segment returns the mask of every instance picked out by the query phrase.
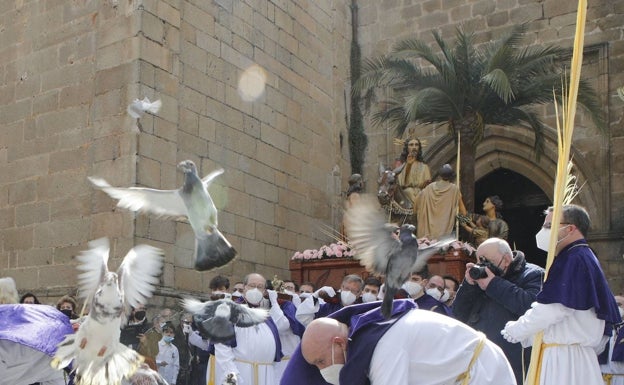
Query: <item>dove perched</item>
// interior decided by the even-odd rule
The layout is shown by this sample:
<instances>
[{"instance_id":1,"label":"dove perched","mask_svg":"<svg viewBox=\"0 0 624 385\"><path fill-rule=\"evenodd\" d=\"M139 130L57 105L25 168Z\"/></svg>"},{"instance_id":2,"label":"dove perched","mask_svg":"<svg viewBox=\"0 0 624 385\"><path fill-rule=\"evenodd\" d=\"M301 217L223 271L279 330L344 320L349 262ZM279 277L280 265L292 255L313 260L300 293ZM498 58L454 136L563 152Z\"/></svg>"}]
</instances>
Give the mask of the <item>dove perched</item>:
<instances>
[{"instance_id":1,"label":"dove perched","mask_svg":"<svg viewBox=\"0 0 624 385\"><path fill-rule=\"evenodd\" d=\"M238 304L228 299L223 299L215 301L202 302L192 298L188 298L183 300L182 304L185 310L192 313L194 322L198 329L202 338L210 340L211 343L227 343L231 341L235 338L235 326L244 328L253 326L264 322L268 316L268 310L260 308L251 308L243 304Z\"/></svg>"},{"instance_id":2,"label":"dove perched","mask_svg":"<svg viewBox=\"0 0 624 385\"><path fill-rule=\"evenodd\" d=\"M223 169L215 170L202 179L198 177L196 165L189 159L178 163L178 168L183 171L185 178L183 186L176 190L159 190L147 188L132 187L128 188L118 188L110 186L105 180L91 177L89 179L96 187L104 191L111 197L120 201L116 205L133 211L149 212L160 216L177 217L187 217L195 235L195 248L194 265L196 270L201 271L209 270L223 265L231 261L236 255L236 251L218 229L217 210L208 192L208 187L217 176L223 173Z\"/></svg>"},{"instance_id":3,"label":"dove perched","mask_svg":"<svg viewBox=\"0 0 624 385\"><path fill-rule=\"evenodd\" d=\"M152 103L146 96L143 100L135 99L127 108L127 112L132 118L139 119L147 112L154 114L158 113L162 105L161 100L157 100Z\"/></svg>"},{"instance_id":4,"label":"dove perched","mask_svg":"<svg viewBox=\"0 0 624 385\"><path fill-rule=\"evenodd\" d=\"M143 359L138 353L120 343L120 328L126 323L130 308L146 302L147 298L151 297L159 280L163 262L162 250L146 245L138 245L128 252L116 273L108 271L107 265L109 254L109 239L102 238L89 243L90 248L76 257L79 262L78 268L81 272L78 284L80 297L90 302L90 312L75 334L69 334L59 344L51 365L58 369L66 366L73 360L73 367L76 373L76 385L99 385L120 384L124 379L128 379L139 367Z\"/></svg>"},{"instance_id":5,"label":"dove perched","mask_svg":"<svg viewBox=\"0 0 624 385\"><path fill-rule=\"evenodd\" d=\"M419 243L413 233L416 228L410 224L405 224L400 227L398 239L392 235L397 230L395 226L386 223L377 201L368 196L362 196L362 198L353 203L345 212L345 225L349 242L356 251L355 257L371 273L385 275L385 291L382 304L382 314L388 319L392 312L394 296L411 274L422 270L431 256L437 253L440 248L452 242L455 238L449 237L426 248L419 249Z\"/></svg>"}]
</instances>

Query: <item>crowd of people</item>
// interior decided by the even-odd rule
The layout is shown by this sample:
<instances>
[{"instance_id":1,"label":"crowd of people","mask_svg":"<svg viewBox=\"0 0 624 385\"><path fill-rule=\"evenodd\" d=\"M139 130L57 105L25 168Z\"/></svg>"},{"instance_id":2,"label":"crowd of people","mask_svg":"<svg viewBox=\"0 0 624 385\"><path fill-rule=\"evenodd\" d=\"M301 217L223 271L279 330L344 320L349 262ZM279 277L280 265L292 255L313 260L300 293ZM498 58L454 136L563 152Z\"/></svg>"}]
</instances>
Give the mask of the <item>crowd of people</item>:
<instances>
[{"instance_id":1,"label":"crowd of people","mask_svg":"<svg viewBox=\"0 0 624 385\"><path fill-rule=\"evenodd\" d=\"M395 295L391 315L381 314L379 301L384 298L383 277L346 274L338 287L288 280L269 280L257 272L248 272L242 281L231 283L228 277L217 275L210 282L206 300L228 299L249 307L267 309L266 321L251 327L234 326L234 339L217 343L204 338L193 315L183 309L157 308L147 303L133 307L120 333L120 342L143 355L146 366L137 371L147 378L157 378L149 384L190 385L363 384L384 385L472 384L521 385L532 368L541 384L624 385L624 328L621 329L624 297L612 295L598 260L586 241L590 223L589 213L578 205L564 205L560 224L552 223L552 208L547 211L542 229L536 236L537 246L547 250L551 231L557 231L557 255L547 277L544 269L527 261L523 252L512 249L506 240L509 229L499 213L503 203L497 195L485 198L482 215L466 214L458 187L453 184L454 172L449 165L442 166L434 183L422 156L422 144L416 139L406 141L398 172L398 182L417 207L417 235L429 238L451 233L458 206L462 217L462 226L476 246L476 263L467 263L464 277L431 275L427 267L412 272ZM51 347L43 348L31 339L0 330L0 371L13 385L72 383L71 369L59 375L43 365ZM76 333L89 310L68 294L50 305L57 310L34 317L55 327L50 341L56 341L61 333ZM31 292L19 296L13 279L0 278L0 315L28 314L44 304ZM347 205L356 204L363 187L362 177L356 173L349 181ZM532 348L538 350L541 367L529 368ZM7 358L32 360L12 365ZM28 322L22 317L9 322ZM24 346L36 349L24 352Z\"/></svg>"},{"instance_id":2,"label":"crowd of people","mask_svg":"<svg viewBox=\"0 0 624 385\"><path fill-rule=\"evenodd\" d=\"M536 237L539 247L547 246L539 240L557 228L557 257L546 280L543 268L527 262L522 252L513 250L503 238L488 238L477 247L477 263L468 263L461 285L454 277L431 275L427 268L412 273L395 297L395 304L390 323L381 315L378 302L384 295L383 278L346 274L339 287L323 286L318 288L311 282L280 281L278 287L259 273L248 273L243 280L232 285L227 277L215 276L210 283L209 300L230 299L250 307L267 309L269 315L265 322L253 327L235 327L235 338L225 344L203 339L190 313L168 309L151 309L153 316L150 323L144 306L134 307L121 334L121 342L143 354L146 363L170 384L185 385L240 383L258 385L287 384L396 384L522 384L527 373L533 339L538 332L544 331L539 376L542 384L561 383L602 385L604 376L612 384L624 383L624 328L620 328L624 304L621 297L612 295L598 261L585 240L590 218L582 206L566 205L559 226L551 224L552 212L547 213L543 227ZM73 297L65 296L57 301L56 308L76 330L83 315ZM17 291L5 291L0 298L3 303L18 303ZM38 306L39 300L30 292L18 299L28 306Z\"/></svg>"}]
</instances>

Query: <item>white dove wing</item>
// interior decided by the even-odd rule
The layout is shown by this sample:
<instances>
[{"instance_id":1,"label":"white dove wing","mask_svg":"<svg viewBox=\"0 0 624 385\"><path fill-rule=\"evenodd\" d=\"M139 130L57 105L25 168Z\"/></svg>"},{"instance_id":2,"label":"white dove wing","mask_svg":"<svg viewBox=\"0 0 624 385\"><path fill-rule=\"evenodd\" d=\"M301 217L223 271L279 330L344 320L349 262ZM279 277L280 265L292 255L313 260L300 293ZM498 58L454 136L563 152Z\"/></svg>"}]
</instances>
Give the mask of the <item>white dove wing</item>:
<instances>
[{"instance_id":1,"label":"white dove wing","mask_svg":"<svg viewBox=\"0 0 624 385\"><path fill-rule=\"evenodd\" d=\"M158 113L162 105L162 103L160 99L156 100L157 101L152 102L147 98L145 98L142 102L141 108L145 111L147 111L154 114Z\"/></svg>"},{"instance_id":2,"label":"white dove wing","mask_svg":"<svg viewBox=\"0 0 624 385\"><path fill-rule=\"evenodd\" d=\"M215 178L220 175L224 173L224 169L220 168L218 169L213 171L201 179L204 187L207 190L210 185Z\"/></svg>"},{"instance_id":3,"label":"white dove wing","mask_svg":"<svg viewBox=\"0 0 624 385\"><path fill-rule=\"evenodd\" d=\"M198 314L201 312L203 312L206 305L205 303L200 301L196 299L187 297L188 298L184 298L181 302L183 308L187 311L193 314Z\"/></svg>"},{"instance_id":4,"label":"white dove wing","mask_svg":"<svg viewBox=\"0 0 624 385\"><path fill-rule=\"evenodd\" d=\"M386 224L384 215L382 214L378 202L368 196L363 195L347 209L345 213L345 226L349 242L356 251L355 257L368 271L383 274L386 272L388 257L394 248L400 248L400 242L392 237L392 229Z\"/></svg>"},{"instance_id":5,"label":"white dove wing","mask_svg":"<svg viewBox=\"0 0 624 385\"><path fill-rule=\"evenodd\" d=\"M188 211L180 194L179 190L160 190L148 188L133 187L127 188L119 188L110 186L104 179L99 178L89 177L88 179L98 188L105 192L112 198L118 200L117 206L128 209L132 211L148 212L159 216L178 217L183 216L188 217Z\"/></svg>"},{"instance_id":6,"label":"white dove wing","mask_svg":"<svg viewBox=\"0 0 624 385\"><path fill-rule=\"evenodd\" d=\"M79 263L76 268L83 272L78 275L78 294L80 298L86 299L93 295L102 281L104 276L108 271L107 264L109 256L109 242L107 238L100 238L89 242L89 249L81 252L76 258Z\"/></svg>"},{"instance_id":7,"label":"white dove wing","mask_svg":"<svg viewBox=\"0 0 624 385\"><path fill-rule=\"evenodd\" d=\"M249 327L261 323L265 321L269 315L268 310L261 308L249 308L248 306L236 304L236 303L231 301L229 302L231 313L230 321L237 326L242 327Z\"/></svg>"},{"instance_id":8,"label":"white dove wing","mask_svg":"<svg viewBox=\"0 0 624 385\"><path fill-rule=\"evenodd\" d=\"M123 291L124 295L124 302L126 305L135 306L146 303L147 299L151 297L159 280L163 264L163 250L149 245L142 244L136 246L128 252L118 270L118 274L120 282L120 287Z\"/></svg>"}]
</instances>

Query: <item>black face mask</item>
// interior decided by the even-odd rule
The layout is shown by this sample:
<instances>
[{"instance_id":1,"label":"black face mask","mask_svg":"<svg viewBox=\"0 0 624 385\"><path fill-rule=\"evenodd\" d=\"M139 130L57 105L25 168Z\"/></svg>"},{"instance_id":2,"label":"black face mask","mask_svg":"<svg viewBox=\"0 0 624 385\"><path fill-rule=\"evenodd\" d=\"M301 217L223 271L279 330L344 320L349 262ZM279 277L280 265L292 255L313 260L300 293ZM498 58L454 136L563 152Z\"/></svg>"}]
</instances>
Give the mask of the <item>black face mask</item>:
<instances>
[{"instance_id":1,"label":"black face mask","mask_svg":"<svg viewBox=\"0 0 624 385\"><path fill-rule=\"evenodd\" d=\"M64 309L60 310L61 312L62 313L68 317L71 318L71 317L73 313L73 311L69 309Z\"/></svg>"},{"instance_id":2,"label":"black face mask","mask_svg":"<svg viewBox=\"0 0 624 385\"><path fill-rule=\"evenodd\" d=\"M134 314L134 318L137 320L143 320L145 318L146 314L146 312L144 311L136 311Z\"/></svg>"}]
</instances>

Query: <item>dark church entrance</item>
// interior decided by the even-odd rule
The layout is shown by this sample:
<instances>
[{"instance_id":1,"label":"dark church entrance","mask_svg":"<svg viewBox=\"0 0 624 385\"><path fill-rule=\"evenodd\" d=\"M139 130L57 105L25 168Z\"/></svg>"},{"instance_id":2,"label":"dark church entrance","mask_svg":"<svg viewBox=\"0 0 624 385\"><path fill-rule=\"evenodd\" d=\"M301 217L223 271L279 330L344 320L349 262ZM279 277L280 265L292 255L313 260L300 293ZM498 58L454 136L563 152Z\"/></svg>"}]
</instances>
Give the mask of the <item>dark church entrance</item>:
<instances>
[{"instance_id":1,"label":"dark church entrance","mask_svg":"<svg viewBox=\"0 0 624 385\"><path fill-rule=\"evenodd\" d=\"M546 260L546 253L536 248L535 235L539 230L544 220L543 211L552 203L544 192L528 178L511 170L500 168L486 175L477 181L475 187L475 212L482 213L482 204L488 196L497 195L503 200L504 206L501 212L503 219L509 224L509 243L512 248L523 251L528 261L544 267Z\"/></svg>"}]
</instances>

